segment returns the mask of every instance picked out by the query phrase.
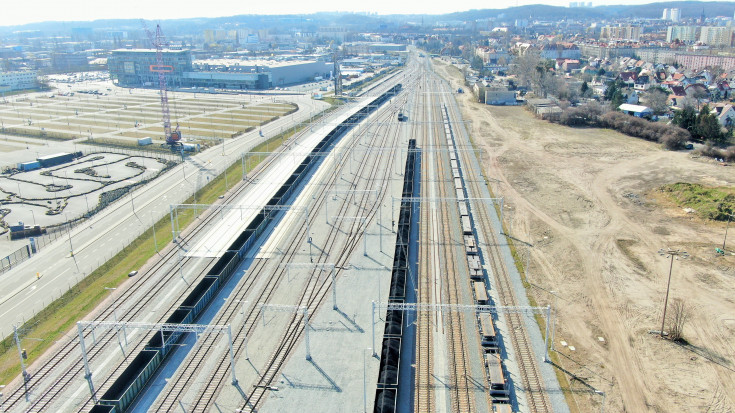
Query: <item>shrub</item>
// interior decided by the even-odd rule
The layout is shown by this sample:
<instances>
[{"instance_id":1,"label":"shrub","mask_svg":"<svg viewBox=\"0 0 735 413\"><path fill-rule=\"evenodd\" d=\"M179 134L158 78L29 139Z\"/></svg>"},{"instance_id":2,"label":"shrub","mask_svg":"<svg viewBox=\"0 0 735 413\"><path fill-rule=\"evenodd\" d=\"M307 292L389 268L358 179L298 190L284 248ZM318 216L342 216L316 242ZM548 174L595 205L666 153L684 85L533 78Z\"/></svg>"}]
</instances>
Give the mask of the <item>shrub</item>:
<instances>
[{"instance_id":1,"label":"shrub","mask_svg":"<svg viewBox=\"0 0 735 413\"><path fill-rule=\"evenodd\" d=\"M701 155L711 157L717 159L721 159L725 161L731 162L735 162L735 146L731 146L725 149L721 149L714 146L712 142L708 142L705 146L698 150Z\"/></svg>"},{"instance_id":2,"label":"shrub","mask_svg":"<svg viewBox=\"0 0 735 413\"><path fill-rule=\"evenodd\" d=\"M650 122L644 119L628 115L618 112L610 112L600 117L600 126L617 130L628 135L663 144L668 149L678 149L682 147L690 137L689 131L673 125L666 125L655 122Z\"/></svg>"},{"instance_id":3,"label":"shrub","mask_svg":"<svg viewBox=\"0 0 735 413\"><path fill-rule=\"evenodd\" d=\"M584 105L576 107L570 107L564 110L560 119L560 123L569 126L596 126L599 121L599 117L607 111L607 108L596 102L589 102Z\"/></svg>"}]
</instances>

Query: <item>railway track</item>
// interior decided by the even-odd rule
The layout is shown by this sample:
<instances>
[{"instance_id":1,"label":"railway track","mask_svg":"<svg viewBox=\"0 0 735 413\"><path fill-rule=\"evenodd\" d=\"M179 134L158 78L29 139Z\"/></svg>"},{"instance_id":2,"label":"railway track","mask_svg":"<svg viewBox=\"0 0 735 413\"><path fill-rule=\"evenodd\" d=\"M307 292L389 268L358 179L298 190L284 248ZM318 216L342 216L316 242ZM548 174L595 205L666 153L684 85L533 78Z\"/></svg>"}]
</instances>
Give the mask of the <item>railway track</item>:
<instances>
[{"instance_id":1,"label":"railway track","mask_svg":"<svg viewBox=\"0 0 735 413\"><path fill-rule=\"evenodd\" d=\"M516 313L504 314L515 357L520 373L521 388L527 397L530 412L534 413L551 412L551 408L537 361L533 352L522 314ZM494 286L498 293L499 301L496 305L507 306L517 306L518 302L514 293L509 273L502 259L502 254L499 247L501 240L496 229L492 226L487 208L483 206L474 208L477 223L486 239L484 247L486 262L492 269ZM470 196L480 197L481 189L477 180L467 180L468 186L471 190ZM459 109L453 100L447 103L451 119L460 119ZM466 165L472 165L473 152L464 152L459 154ZM465 133L464 128L457 127L457 134L468 147L471 143ZM442 83L442 87L446 90L446 86Z\"/></svg>"},{"instance_id":2,"label":"railway track","mask_svg":"<svg viewBox=\"0 0 735 413\"><path fill-rule=\"evenodd\" d=\"M152 268L137 277L144 282L137 282L127 289L112 303L101 310L94 318L105 320L131 321L136 320L147 306L155 301L161 292L168 290L171 282L178 282L178 267L175 263L178 257L178 249L194 240L215 216L211 210L201 215L196 225L179 236L178 244L171 244L164 250L162 258L154 263ZM29 393L40 391L41 393L21 409L29 411L46 411L54 401L76 379L81 377L83 368L78 340L72 339L62 345L50 359L42 359L43 363L35 370L37 363L27 368L32 378L27 384ZM88 349L88 357L91 362L102 356L107 345L116 339L116 333L106 332L93 339L97 344ZM7 412L19 409L24 402L26 393L25 387L21 381L20 385L7 394L3 406ZM266 159L250 174L254 177L260 175L277 157L284 148L280 148L274 155ZM231 191L227 199L239 197L245 190L248 184L243 184ZM187 293L184 289L158 321L164 320L175 307L175 303ZM170 268L161 276L155 279L144 278L146 274L155 274L164 269L168 264ZM142 335L141 339L135 343L128 354L135 354L146 337ZM127 356L114 370L111 374L124 368L127 364ZM213 260L211 258L195 278L199 278ZM123 312L121 303L131 303L135 304ZM89 339L94 333L88 330L85 334L85 339ZM57 376L51 383L44 385L51 376ZM185 258L181 265L186 265L191 259ZM102 387L97 388L98 394L108 380L104 380ZM57 377L60 369L62 373Z\"/></svg>"},{"instance_id":3,"label":"railway track","mask_svg":"<svg viewBox=\"0 0 735 413\"><path fill-rule=\"evenodd\" d=\"M434 389L434 356L433 351L434 329L443 329L445 324L433 321L438 317L434 313L426 311L417 314L416 369L414 411L418 412L429 413L436 411L436 395ZM434 284L432 274L439 262L439 256L435 243L430 242L437 239L436 228L430 226L433 210L424 206L420 210L421 217L420 238L418 285L417 303L430 304L441 299L432 294ZM422 161L422 176L430 176L427 170L431 163ZM419 140L418 128L414 128L414 136L420 144L425 143L423 139ZM426 98L420 95L421 100Z\"/></svg>"},{"instance_id":4,"label":"railway track","mask_svg":"<svg viewBox=\"0 0 735 413\"><path fill-rule=\"evenodd\" d=\"M266 390L273 382L277 374L283 366L286 358L296 345L302 331L303 315L296 315L291 321L279 344L271 355L266 365L266 373L261 376L254 389L243 407L243 411L255 411L262 402L266 394ZM353 230L350 231L349 241L335 262L339 265L347 264L352 253L359 244L360 238L360 232L364 232L369 224L374 218L378 210L373 203L367 210L369 218L362 229L353 225ZM305 291L298 304L308 307L310 313L316 310L326 297L331 285L327 280L321 286L313 284ZM390 173L390 159L397 153L393 150L387 157L382 153L378 154L378 158L389 160L385 163L385 168L376 167L371 169L371 177L367 179L372 181L374 186L381 188L386 188L385 181ZM376 171L388 171L388 175L384 175L382 180L375 179ZM370 162L362 162L360 169L370 167ZM390 130L384 136L396 136ZM391 111L388 116L394 116L397 111ZM382 193L379 202L383 199L385 193ZM365 199L361 202L370 201ZM336 247L332 244L331 248Z\"/></svg>"},{"instance_id":5,"label":"railway track","mask_svg":"<svg viewBox=\"0 0 735 413\"><path fill-rule=\"evenodd\" d=\"M303 329L303 315L293 315L263 371L254 391L249 397L244 409L256 409L265 395L265 389L273 379L297 342ZM211 355L208 350L212 350L214 344L208 346L203 345L197 353L188 357L187 364L175 375L176 382L157 405L157 411L170 411L178 408L177 402L191 389L191 378L207 357ZM193 402L188 404L192 411L204 411L209 407L223 385L226 377L228 358L220 355L212 374L207 380L203 391L198 394ZM346 233L348 241L346 246L335 262L339 264L346 264L350 253L359 245L359 239L369 224L370 219L364 224L353 222L347 229L338 224L331 228L328 235L327 244L322 251L333 250L338 234L342 231ZM307 306L311 315L324 298L331 285L331 280L320 281L319 270L311 272L297 305ZM258 324L259 309L252 305L243 322L233 337L236 357L240 356L244 348L243 342L245 337L250 337ZM213 322L219 324L232 322L238 307L230 304L243 299L253 291L242 285L230 296L235 298L228 303ZM354 195L347 197L340 207L339 213L343 214L350 205L357 203L357 209L367 211L371 219L378 211L376 204L370 202L369 196L364 193L359 201L354 199ZM257 302L267 303L280 284L286 271L282 268L274 274L264 290L258 293ZM302 227L291 240L282 261L287 262L292 261L307 235ZM373 176L369 178L378 189L385 187L374 175L377 170L390 170L388 161L385 168L373 168ZM321 204L326 197L328 185L323 185L318 198ZM316 208L312 207L309 219L313 222L319 219ZM358 167L360 171L366 168L368 156L365 156ZM315 262L324 262L328 257L322 252ZM330 183L334 184L337 179L337 173L330 176ZM344 168L345 163L343 158L340 166ZM393 135L387 132L384 136ZM250 270L255 274L259 272Z\"/></svg>"},{"instance_id":6,"label":"railway track","mask_svg":"<svg viewBox=\"0 0 735 413\"><path fill-rule=\"evenodd\" d=\"M475 399L471 391L471 369L467 347L468 334L475 335L475 331L467 331L463 312L449 312L447 327L451 389L451 404L453 412L476 412ZM459 219L456 204L445 202L439 202L441 229L439 240L441 255L446 281L443 285L445 302L449 304L468 304L463 291L467 292L469 277L462 278L457 266L456 251L452 250L457 241L452 238L456 235ZM448 198L455 195L454 191L448 191L446 181L452 180L451 171L446 168L449 163L448 155L438 152L435 156L437 167L435 177L438 181L438 197L443 198ZM438 147L447 148L445 141L446 137L442 136L435 130L433 144ZM441 119L440 106L432 103L431 108L435 113L429 120Z\"/></svg>"}]
</instances>

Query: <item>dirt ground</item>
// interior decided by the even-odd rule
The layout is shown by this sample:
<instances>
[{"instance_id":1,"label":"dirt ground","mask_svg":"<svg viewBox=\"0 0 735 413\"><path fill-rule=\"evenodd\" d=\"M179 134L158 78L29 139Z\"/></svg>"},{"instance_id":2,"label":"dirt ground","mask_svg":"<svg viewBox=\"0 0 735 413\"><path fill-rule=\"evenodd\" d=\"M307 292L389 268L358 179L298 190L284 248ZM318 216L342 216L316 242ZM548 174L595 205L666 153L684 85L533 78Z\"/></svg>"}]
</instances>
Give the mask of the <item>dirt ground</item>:
<instances>
[{"instance_id":1,"label":"dirt ground","mask_svg":"<svg viewBox=\"0 0 735 413\"><path fill-rule=\"evenodd\" d=\"M655 189L667 183L690 182L713 186L735 186L735 166L722 166L705 158L697 158L688 153L665 151L658 145L607 130L570 128L535 119L524 107L497 107L474 103L471 94L457 95L466 120L470 120L473 140L487 152L482 161L494 195L504 197L513 236L521 254L530 254L529 293L540 306L550 304L558 309L555 346L559 354L560 367L569 372L571 408L582 412L597 411L603 398L592 389L605 391L605 412L732 412L735 408L735 285L735 224L730 230L729 256L715 255L714 248L722 246L726 224L703 221L665 201ZM690 254L688 259L674 261L668 312L673 299L683 299L688 306L691 317L683 332L687 344L677 344L649 332L660 328L670 260L657 252L662 248L681 248ZM451 77L455 89L461 86L458 70L445 64L434 64L439 75ZM580 378L572 381L570 372Z\"/></svg>"}]
</instances>

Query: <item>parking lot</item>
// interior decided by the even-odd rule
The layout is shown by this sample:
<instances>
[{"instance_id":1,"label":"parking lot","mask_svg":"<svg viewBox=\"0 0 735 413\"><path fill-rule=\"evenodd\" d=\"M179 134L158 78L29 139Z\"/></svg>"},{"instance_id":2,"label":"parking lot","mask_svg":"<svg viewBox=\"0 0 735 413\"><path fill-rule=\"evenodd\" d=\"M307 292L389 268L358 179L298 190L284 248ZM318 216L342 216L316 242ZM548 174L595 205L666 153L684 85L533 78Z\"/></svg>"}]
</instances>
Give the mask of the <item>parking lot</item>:
<instances>
[{"instance_id":1,"label":"parking lot","mask_svg":"<svg viewBox=\"0 0 735 413\"><path fill-rule=\"evenodd\" d=\"M56 83L57 90L43 94L16 97L0 103L0 125L5 133L60 140L76 140L81 143L87 140L97 140L124 146L135 146L139 138L152 137L154 143L164 143L160 97L156 90L117 88L107 81L75 83ZM169 92L169 103L172 128L178 127L186 142L196 143L219 142L251 129L296 109L295 105L281 101L271 96L231 95L212 95L199 93Z\"/></svg>"}]
</instances>

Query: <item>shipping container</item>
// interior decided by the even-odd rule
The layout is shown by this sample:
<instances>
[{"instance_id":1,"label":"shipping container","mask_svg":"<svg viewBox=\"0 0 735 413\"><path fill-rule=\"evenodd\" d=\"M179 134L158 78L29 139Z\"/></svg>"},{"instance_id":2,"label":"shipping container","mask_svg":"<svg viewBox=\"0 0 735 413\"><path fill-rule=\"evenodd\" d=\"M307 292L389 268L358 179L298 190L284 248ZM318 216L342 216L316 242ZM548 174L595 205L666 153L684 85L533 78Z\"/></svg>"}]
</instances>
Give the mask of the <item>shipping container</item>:
<instances>
[{"instance_id":1,"label":"shipping container","mask_svg":"<svg viewBox=\"0 0 735 413\"><path fill-rule=\"evenodd\" d=\"M30 162L19 163L18 165L18 169L22 171L30 171L41 168L41 165L39 161L28 161Z\"/></svg>"},{"instance_id":2,"label":"shipping container","mask_svg":"<svg viewBox=\"0 0 735 413\"><path fill-rule=\"evenodd\" d=\"M144 137L137 140L139 146L144 146L153 144L152 143L152 138L150 137Z\"/></svg>"},{"instance_id":3,"label":"shipping container","mask_svg":"<svg viewBox=\"0 0 735 413\"><path fill-rule=\"evenodd\" d=\"M42 167L49 167L69 162L74 159L75 154L67 153L59 153L57 154L48 155L37 158L37 162L38 161Z\"/></svg>"}]
</instances>

